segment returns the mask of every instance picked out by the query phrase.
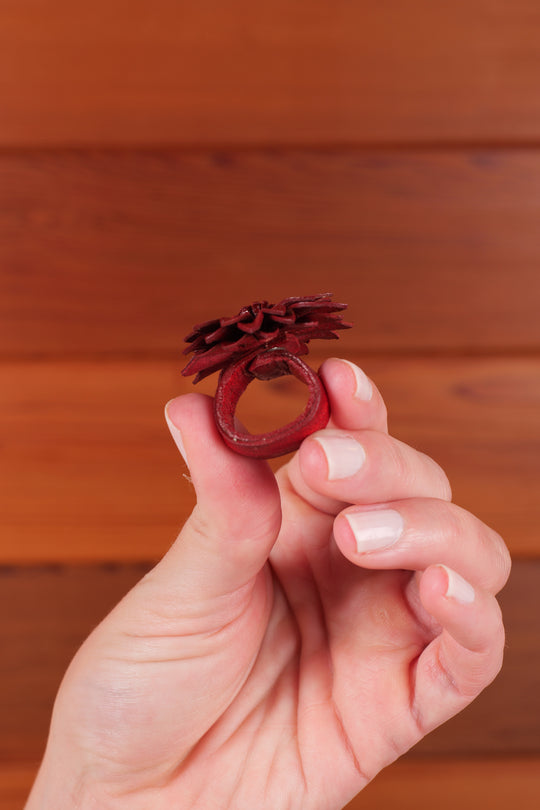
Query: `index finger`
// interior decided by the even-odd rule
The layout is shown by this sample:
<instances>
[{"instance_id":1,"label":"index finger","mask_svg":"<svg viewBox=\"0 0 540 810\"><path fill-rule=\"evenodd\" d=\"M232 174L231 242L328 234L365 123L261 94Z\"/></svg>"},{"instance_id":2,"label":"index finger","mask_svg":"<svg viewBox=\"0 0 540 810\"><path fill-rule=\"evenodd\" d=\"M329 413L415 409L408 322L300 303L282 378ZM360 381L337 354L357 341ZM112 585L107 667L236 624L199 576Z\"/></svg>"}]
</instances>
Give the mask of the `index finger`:
<instances>
[{"instance_id":1,"label":"index finger","mask_svg":"<svg viewBox=\"0 0 540 810\"><path fill-rule=\"evenodd\" d=\"M376 386L358 366L347 360L335 358L329 358L322 365L319 372L329 396L331 411L330 427L346 430L368 429L388 433L386 406L382 397Z\"/></svg>"}]
</instances>

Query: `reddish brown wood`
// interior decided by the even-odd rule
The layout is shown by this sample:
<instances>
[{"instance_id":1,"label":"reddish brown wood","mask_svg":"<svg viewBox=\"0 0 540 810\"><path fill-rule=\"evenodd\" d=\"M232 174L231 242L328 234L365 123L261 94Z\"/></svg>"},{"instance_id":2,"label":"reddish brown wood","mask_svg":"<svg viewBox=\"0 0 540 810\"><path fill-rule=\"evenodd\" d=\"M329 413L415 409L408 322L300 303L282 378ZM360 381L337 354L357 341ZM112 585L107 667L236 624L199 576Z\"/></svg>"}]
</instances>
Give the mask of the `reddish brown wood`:
<instances>
[{"instance_id":1,"label":"reddish brown wood","mask_svg":"<svg viewBox=\"0 0 540 810\"><path fill-rule=\"evenodd\" d=\"M274 302L288 295L332 291L336 300L349 302L347 316L356 326L342 335L339 351L529 351L540 346L540 241L537 236L540 213L540 151L435 152L313 152L287 151L184 155L177 152L0 154L0 355L158 353L177 354L192 323L237 311L244 302L264 296Z\"/></svg>"},{"instance_id":2,"label":"reddish brown wood","mask_svg":"<svg viewBox=\"0 0 540 810\"><path fill-rule=\"evenodd\" d=\"M70 568L50 566L23 570L15 568L0 568L0 639L4 651L0 676L0 702L2 717L2 732L0 736L0 763L35 762L41 757L46 740L54 698L67 665L86 636L128 590L144 575L149 566L114 566Z\"/></svg>"},{"instance_id":3,"label":"reddish brown wood","mask_svg":"<svg viewBox=\"0 0 540 810\"><path fill-rule=\"evenodd\" d=\"M52 562L68 560L142 560L155 558L165 551L194 504L194 491L182 474L187 473L162 419L164 403L177 394L194 390L190 382L180 375L181 363L134 360L121 362L75 361L5 363L0 366L0 442L2 446L0 482L0 562ZM514 554L539 555L540 492L540 365L537 359L398 358L387 360L348 355L364 366L380 387L389 405L391 433L433 456L449 473L456 502L476 513L504 535ZM240 402L239 418L254 433L270 430L293 420L304 407L307 388L284 376L270 383L251 384ZM200 391L213 394L215 383L210 377L199 384ZM308 359L315 369L323 359L314 353Z\"/></svg>"},{"instance_id":4,"label":"reddish brown wood","mask_svg":"<svg viewBox=\"0 0 540 810\"><path fill-rule=\"evenodd\" d=\"M4 763L0 764L0 806L5 810L21 810L28 796L31 786L33 783L38 766L36 762L25 762L21 763Z\"/></svg>"},{"instance_id":5,"label":"reddish brown wood","mask_svg":"<svg viewBox=\"0 0 540 810\"><path fill-rule=\"evenodd\" d=\"M540 341L540 197L540 97L539 4L533 0L494 4L476 0L364 3L278 0L269 7L240 0L186 4L165 0L149 4L99 0L87 8L62 0L0 3L0 357L13 361L0 365L0 563L61 563L58 567L1 570L0 806L8 810L22 806L45 738L52 698L64 666L83 635L145 569L124 562L158 557L166 548L193 504L193 492L162 422L162 403L181 390L177 357L182 336L194 321L235 310L243 300L271 297L331 289L340 300L349 300L356 327L339 351L365 364L389 401L392 432L438 459L450 474L456 499L500 530L516 554L533 558L518 565L503 598L509 638L504 674L477 704L382 774L351 806L381 810L473 807L537 809L539 792L538 625ZM280 425L297 414L306 394L289 378L251 385L240 403L240 418L257 431ZM143 151L24 151L28 146L146 147ZM91 563L87 569L63 568L65 560Z\"/></svg>"},{"instance_id":6,"label":"reddish brown wood","mask_svg":"<svg viewBox=\"0 0 540 810\"><path fill-rule=\"evenodd\" d=\"M35 0L0 5L1 146L241 143L253 144L497 140L526 139L538 142L540 131L540 55L537 47L540 10L535 0L495 3L472 0L438 3L427 0L387 0L383 3L340 0L277 0L263 8L248 1L189 3L172 0L126 4L117 0L99 0L84 8L67 0L55 0L54 5Z\"/></svg>"},{"instance_id":7,"label":"reddish brown wood","mask_svg":"<svg viewBox=\"0 0 540 810\"><path fill-rule=\"evenodd\" d=\"M441 758L416 761L410 759L398 761L380 774L376 778L345 810L394 810L398 807L402 810L453 810L457 807L467 810L484 807L496 810L507 810L514 805L522 810L536 810L540 793L540 759L536 757L474 758L470 759L452 758Z\"/></svg>"}]
</instances>

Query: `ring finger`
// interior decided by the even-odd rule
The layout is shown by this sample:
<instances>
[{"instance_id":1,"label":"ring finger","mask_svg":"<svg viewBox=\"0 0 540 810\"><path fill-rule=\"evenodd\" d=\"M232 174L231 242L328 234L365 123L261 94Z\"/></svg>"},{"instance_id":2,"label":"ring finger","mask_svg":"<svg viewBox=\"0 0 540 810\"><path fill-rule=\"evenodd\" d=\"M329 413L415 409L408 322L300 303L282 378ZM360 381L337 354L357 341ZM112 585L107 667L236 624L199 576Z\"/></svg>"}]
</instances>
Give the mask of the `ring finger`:
<instances>
[{"instance_id":1,"label":"ring finger","mask_svg":"<svg viewBox=\"0 0 540 810\"><path fill-rule=\"evenodd\" d=\"M504 586L510 572L510 558L504 543L499 535L467 511L453 504L437 499L411 499L373 507L350 507L339 514L334 523L335 540L343 555L357 565L369 569L401 569L424 572L430 565L442 564L460 572L463 577L478 587L495 594Z\"/></svg>"}]
</instances>

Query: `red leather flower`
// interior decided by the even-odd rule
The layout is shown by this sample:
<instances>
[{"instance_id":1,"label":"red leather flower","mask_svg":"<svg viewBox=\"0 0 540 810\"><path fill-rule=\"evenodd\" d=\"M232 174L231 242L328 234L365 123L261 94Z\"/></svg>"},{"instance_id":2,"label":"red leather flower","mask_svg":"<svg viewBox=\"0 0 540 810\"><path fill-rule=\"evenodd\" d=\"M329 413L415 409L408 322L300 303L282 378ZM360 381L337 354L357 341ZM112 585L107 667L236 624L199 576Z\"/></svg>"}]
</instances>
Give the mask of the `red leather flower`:
<instances>
[{"instance_id":1,"label":"red leather flower","mask_svg":"<svg viewBox=\"0 0 540 810\"><path fill-rule=\"evenodd\" d=\"M329 415L328 399L320 378L298 356L308 352L307 343L314 338L337 339L336 330L349 328L351 324L343 322L341 312L347 305L333 302L330 293L311 296L287 298L276 304L257 302L242 308L236 316L211 320L195 326L185 340L189 344L184 353L193 352L193 356L181 373L186 376L195 375L195 383L210 374L221 369L214 407L217 425L226 443L238 452L253 457L270 458L296 450L304 437L326 425ZM256 435L236 430L234 414L241 395L254 378L268 380L287 374L292 374L309 386L310 394L305 411L292 423L268 433Z\"/></svg>"}]
</instances>

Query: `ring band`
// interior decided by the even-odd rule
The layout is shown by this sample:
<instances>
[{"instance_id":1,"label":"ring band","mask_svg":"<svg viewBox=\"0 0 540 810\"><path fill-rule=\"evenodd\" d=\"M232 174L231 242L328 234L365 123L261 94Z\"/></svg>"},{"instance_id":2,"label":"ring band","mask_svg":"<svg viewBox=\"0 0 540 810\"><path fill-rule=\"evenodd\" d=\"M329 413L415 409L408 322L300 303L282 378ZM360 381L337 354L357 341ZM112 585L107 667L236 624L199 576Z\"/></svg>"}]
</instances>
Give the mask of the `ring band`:
<instances>
[{"instance_id":1,"label":"ring band","mask_svg":"<svg viewBox=\"0 0 540 810\"><path fill-rule=\"evenodd\" d=\"M243 455L256 458L271 458L295 451L306 437L315 431L326 427L331 412L327 395L321 377L297 356L285 350L274 348L255 355L249 355L223 369L220 375L214 401L214 413L218 428L227 446ZM309 388L309 397L306 407L297 419L279 428L266 433L256 434L238 430L235 424L235 414L238 402L250 383L255 379L270 380L286 375L293 375Z\"/></svg>"}]
</instances>

